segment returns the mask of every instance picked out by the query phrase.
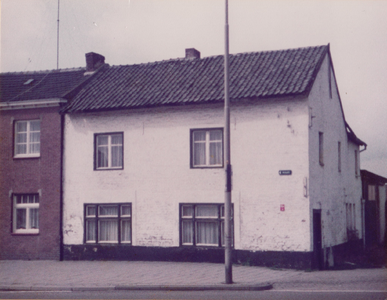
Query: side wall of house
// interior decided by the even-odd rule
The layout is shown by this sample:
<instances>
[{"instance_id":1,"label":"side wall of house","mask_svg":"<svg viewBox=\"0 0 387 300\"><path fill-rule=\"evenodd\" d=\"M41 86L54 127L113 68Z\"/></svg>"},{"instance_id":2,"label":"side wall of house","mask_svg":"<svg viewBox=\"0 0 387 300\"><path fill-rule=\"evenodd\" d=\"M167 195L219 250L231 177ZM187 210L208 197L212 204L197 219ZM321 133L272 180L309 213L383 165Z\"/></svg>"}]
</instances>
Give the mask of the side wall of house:
<instances>
[{"instance_id":1,"label":"side wall of house","mask_svg":"<svg viewBox=\"0 0 387 300\"><path fill-rule=\"evenodd\" d=\"M223 127L223 105L196 106L192 106L141 110L66 115L64 165L64 246L70 254L75 245L84 245L84 203L132 203L132 246L153 247L180 247L179 228L179 203L223 203L225 181L223 168L199 169L190 168L190 129ZM308 176L308 109L306 99L272 100L253 105L249 102L231 105L231 157L233 168L233 182L234 228L235 249L257 251L310 251L309 199L304 190L305 180ZM124 141L124 168L119 170L94 171L94 134L123 131ZM279 170L291 170L291 175L279 175ZM99 251L97 246L93 251Z\"/></svg>"},{"instance_id":2,"label":"side wall of house","mask_svg":"<svg viewBox=\"0 0 387 300\"><path fill-rule=\"evenodd\" d=\"M359 146L348 140L342 111L333 72L330 66L330 59L326 55L309 96L310 116L309 126L310 190L311 211L310 215L313 219L313 210L321 210L322 244L323 249L328 251L334 246L348 241L347 226L360 239L362 234L361 211L361 187ZM313 242L313 226L311 228L311 242ZM320 159L320 147L322 152ZM357 156L357 163L354 162Z\"/></svg>"},{"instance_id":3,"label":"side wall of house","mask_svg":"<svg viewBox=\"0 0 387 300\"><path fill-rule=\"evenodd\" d=\"M1 168L0 177L0 259L51 259L58 260L60 256L60 179L61 161L60 157L61 149L61 127L60 116L57 108L6 110L0 111L0 164ZM39 234L21 234L13 233L12 225L13 219L13 194L26 194L39 194ZM15 159L13 154L14 144L14 122L21 120L34 120L41 119L40 140L40 158L21 158Z\"/></svg>"}]
</instances>

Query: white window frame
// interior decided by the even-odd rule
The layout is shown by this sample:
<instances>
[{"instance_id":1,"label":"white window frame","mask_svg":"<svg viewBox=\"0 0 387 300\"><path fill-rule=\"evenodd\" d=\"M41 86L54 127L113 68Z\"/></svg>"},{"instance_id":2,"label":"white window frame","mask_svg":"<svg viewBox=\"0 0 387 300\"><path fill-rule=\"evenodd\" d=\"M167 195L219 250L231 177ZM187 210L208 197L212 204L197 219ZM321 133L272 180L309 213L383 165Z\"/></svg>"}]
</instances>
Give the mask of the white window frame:
<instances>
[{"instance_id":1,"label":"white window frame","mask_svg":"<svg viewBox=\"0 0 387 300\"><path fill-rule=\"evenodd\" d=\"M107 133L95 134L95 147L94 145L95 151L95 170L107 170L116 169L120 170L123 169L124 159L123 146L124 142L123 137L123 133L121 132L116 132L114 133ZM99 159L98 148L103 146L98 146L98 139L102 137L106 137L108 138L108 142L107 146L108 150L108 166L104 167L99 166ZM112 152L112 147L114 147L115 146L121 146L121 158L122 156L121 165L119 166L112 166L113 157ZM121 144L112 144L112 137L115 136L121 136Z\"/></svg>"},{"instance_id":2,"label":"white window frame","mask_svg":"<svg viewBox=\"0 0 387 300\"><path fill-rule=\"evenodd\" d=\"M41 128L39 128L39 131L32 131L31 128L31 123L34 122L39 122L39 126L41 124L40 119L36 119L34 120L24 120L16 121L14 124L14 158L19 158L40 157L40 138ZM17 140L20 133L17 129L18 125L22 123L26 123L26 127L27 127L25 132L26 136L26 142L24 143L18 143ZM26 144L26 152L24 153L17 153L17 149L19 144ZM31 142L31 135L32 133L36 133L39 132L39 141L37 142ZM31 153L31 149L30 149L32 144L38 144L39 146L39 151L34 153Z\"/></svg>"},{"instance_id":3,"label":"white window frame","mask_svg":"<svg viewBox=\"0 0 387 300\"><path fill-rule=\"evenodd\" d=\"M128 244L128 245L132 244L132 207L131 203L97 203L99 204L91 203L87 203L85 206L84 233L84 242L87 244ZM101 221L108 221L113 220L117 222L117 240L100 240ZM117 215L100 215L100 208L103 206L112 206L117 207ZM129 221L130 223L130 240L123 240L122 234L123 228L122 222ZM88 240L88 225L87 225L89 221L94 222L95 230L94 234L95 240ZM130 212L129 214L123 212L123 207L128 205ZM94 214L89 214L88 211L89 208L94 208Z\"/></svg>"},{"instance_id":4,"label":"white window frame","mask_svg":"<svg viewBox=\"0 0 387 300\"><path fill-rule=\"evenodd\" d=\"M13 218L12 222L13 226L12 231L13 233L22 234L38 234L39 232L39 211L40 203L39 194L14 194L13 197ZM26 210L26 228L17 228L17 211L18 209L22 209ZM31 210L34 209L38 209L38 224L37 228L31 228L30 220ZM17 203L18 198L24 199L24 197L34 197L34 203Z\"/></svg>"},{"instance_id":5,"label":"white window frame","mask_svg":"<svg viewBox=\"0 0 387 300\"><path fill-rule=\"evenodd\" d=\"M190 135L191 137L191 167L194 168L219 168L223 167L224 148L223 133L223 128L205 128L203 129L191 129ZM221 144L221 163L219 164L210 164L210 144L213 143L218 143L220 142ZM195 164L195 144L198 143L204 143L205 145L205 163L203 164ZM213 131L220 131L221 133L221 140L210 140L210 132L212 132ZM203 141L195 141L194 138L195 132L205 132L205 140Z\"/></svg>"}]
</instances>

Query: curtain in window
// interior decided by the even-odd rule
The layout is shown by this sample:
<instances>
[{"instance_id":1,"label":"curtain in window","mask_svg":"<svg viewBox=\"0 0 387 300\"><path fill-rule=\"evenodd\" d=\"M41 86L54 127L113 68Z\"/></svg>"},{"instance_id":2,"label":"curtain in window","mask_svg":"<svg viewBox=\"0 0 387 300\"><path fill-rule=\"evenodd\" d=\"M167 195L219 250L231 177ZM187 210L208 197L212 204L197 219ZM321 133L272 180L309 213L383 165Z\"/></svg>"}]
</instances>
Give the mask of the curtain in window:
<instances>
[{"instance_id":1,"label":"curtain in window","mask_svg":"<svg viewBox=\"0 0 387 300\"><path fill-rule=\"evenodd\" d=\"M37 208L32 208L34 209L30 209L29 214L30 224L30 228L34 229L38 229L39 228L38 223L39 225L39 209Z\"/></svg>"},{"instance_id":2,"label":"curtain in window","mask_svg":"<svg viewBox=\"0 0 387 300\"><path fill-rule=\"evenodd\" d=\"M96 239L96 233L95 235L96 229L96 224L95 220L87 220L86 223L86 241L95 241Z\"/></svg>"},{"instance_id":3,"label":"curtain in window","mask_svg":"<svg viewBox=\"0 0 387 300\"><path fill-rule=\"evenodd\" d=\"M112 241L117 242L118 240L118 224L117 220L100 220L99 223L99 241L102 242L108 242Z\"/></svg>"},{"instance_id":4,"label":"curtain in window","mask_svg":"<svg viewBox=\"0 0 387 300\"><path fill-rule=\"evenodd\" d=\"M112 135L111 137L111 141L112 161L112 167L121 167L122 165L122 135Z\"/></svg>"},{"instance_id":5,"label":"curtain in window","mask_svg":"<svg viewBox=\"0 0 387 300\"><path fill-rule=\"evenodd\" d=\"M183 221L182 224L182 244L193 244L193 222L191 221Z\"/></svg>"},{"instance_id":6,"label":"curtain in window","mask_svg":"<svg viewBox=\"0 0 387 300\"><path fill-rule=\"evenodd\" d=\"M97 167L101 167L100 168L104 167L108 167L108 136L97 136Z\"/></svg>"},{"instance_id":7,"label":"curtain in window","mask_svg":"<svg viewBox=\"0 0 387 300\"><path fill-rule=\"evenodd\" d=\"M101 205L99 208L99 215L102 216L118 216L118 206L109 205L103 206Z\"/></svg>"},{"instance_id":8,"label":"curtain in window","mask_svg":"<svg viewBox=\"0 0 387 300\"><path fill-rule=\"evenodd\" d=\"M220 130L214 130L210 131L210 145L209 143L210 149L209 148L210 153L210 165L218 165L222 164L222 131Z\"/></svg>"},{"instance_id":9,"label":"curtain in window","mask_svg":"<svg viewBox=\"0 0 387 300\"><path fill-rule=\"evenodd\" d=\"M16 212L16 228L19 229L26 229L26 209L17 209Z\"/></svg>"},{"instance_id":10,"label":"curtain in window","mask_svg":"<svg viewBox=\"0 0 387 300\"><path fill-rule=\"evenodd\" d=\"M204 131L195 131L193 134L193 152L194 150L193 163L195 165L205 165L206 163L206 132Z\"/></svg>"},{"instance_id":11,"label":"curtain in window","mask_svg":"<svg viewBox=\"0 0 387 300\"><path fill-rule=\"evenodd\" d=\"M131 224L130 220L121 220L121 242L131 242L131 228L130 224Z\"/></svg>"},{"instance_id":12,"label":"curtain in window","mask_svg":"<svg viewBox=\"0 0 387 300\"><path fill-rule=\"evenodd\" d=\"M218 217L218 207L215 205L200 205L196 206L196 217Z\"/></svg>"},{"instance_id":13,"label":"curtain in window","mask_svg":"<svg viewBox=\"0 0 387 300\"><path fill-rule=\"evenodd\" d=\"M40 151L40 121L31 121L30 124L30 143L29 148L30 146L29 153L39 153Z\"/></svg>"},{"instance_id":14,"label":"curtain in window","mask_svg":"<svg viewBox=\"0 0 387 300\"><path fill-rule=\"evenodd\" d=\"M213 222L199 221L196 224L196 228L197 244L201 244L218 246L218 226L217 222Z\"/></svg>"},{"instance_id":15,"label":"curtain in window","mask_svg":"<svg viewBox=\"0 0 387 300\"><path fill-rule=\"evenodd\" d=\"M16 125L16 154L26 154L27 152L27 122L17 122Z\"/></svg>"}]
</instances>

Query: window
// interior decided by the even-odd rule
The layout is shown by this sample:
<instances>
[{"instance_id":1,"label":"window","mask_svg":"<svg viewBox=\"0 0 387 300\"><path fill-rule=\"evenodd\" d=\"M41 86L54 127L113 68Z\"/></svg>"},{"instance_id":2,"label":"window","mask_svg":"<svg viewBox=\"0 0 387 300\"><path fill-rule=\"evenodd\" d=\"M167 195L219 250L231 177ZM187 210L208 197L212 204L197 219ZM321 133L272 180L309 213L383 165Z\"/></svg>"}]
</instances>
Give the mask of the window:
<instances>
[{"instance_id":1,"label":"window","mask_svg":"<svg viewBox=\"0 0 387 300\"><path fill-rule=\"evenodd\" d=\"M374 185L368 185L368 200L371 201L375 201L376 199L376 186Z\"/></svg>"},{"instance_id":2,"label":"window","mask_svg":"<svg viewBox=\"0 0 387 300\"><path fill-rule=\"evenodd\" d=\"M341 172L341 142L338 142L338 172Z\"/></svg>"},{"instance_id":3,"label":"window","mask_svg":"<svg viewBox=\"0 0 387 300\"><path fill-rule=\"evenodd\" d=\"M223 129L201 129L199 130L191 130L191 167L197 168L210 167L223 167Z\"/></svg>"},{"instance_id":4,"label":"window","mask_svg":"<svg viewBox=\"0 0 387 300\"><path fill-rule=\"evenodd\" d=\"M356 240L358 237L358 233L356 227L356 207L354 203L353 204L349 203L346 203L346 216L347 232L347 236L348 240Z\"/></svg>"},{"instance_id":5,"label":"window","mask_svg":"<svg viewBox=\"0 0 387 300\"><path fill-rule=\"evenodd\" d=\"M202 246L209 246L220 247L225 245L224 236L224 204L180 204L180 217L181 245Z\"/></svg>"},{"instance_id":6,"label":"window","mask_svg":"<svg viewBox=\"0 0 387 300\"><path fill-rule=\"evenodd\" d=\"M18 194L13 196L13 233L26 233L28 234L32 233L39 233L39 194Z\"/></svg>"},{"instance_id":7,"label":"window","mask_svg":"<svg viewBox=\"0 0 387 300\"><path fill-rule=\"evenodd\" d=\"M123 133L114 133L112 134L99 134L95 136L95 169L123 169Z\"/></svg>"},{"instance_id":8,"label":"window","mask_svg":"<svg viewBox=\"0 0 387 300\"><path fill-rule=\"evenodd\" d=\"M15 122L15 138L14 157L39 157L40 153L40 120L32 120L30 121L19 121Z\"/></svg>"},{"instance_id":9,"label":"window","mask_svg":"<svg viewBox=\"0 0 387 300\"><path fill-rule=\"evenodd\" d=\"M131 228L131 203L124 203L120 204L85 204L85 243L123 243L130 244L132 231Z\"/></svg>"},{"instance_id":10,"label":"window","mask_svg":"<svg viewBox=\"0 0 387 300\"><path fill-rule=\"evenodd\" d=\"M324 166L324 154L323 156L324 144L323 133L321 132L319 132L319 162L321 166Z\"/></svg>"},{"instance_id":11,"label":"window","mask_svg":"<svg viewBox=\"0 0 387 300\"><path fill-rule=\"evenodd\" d=\"M355 167L355 175L357 178L358 174L358 170L359 168L358 161L358 151L356 150L354 151Z\"/></svg>"}]
</instances>

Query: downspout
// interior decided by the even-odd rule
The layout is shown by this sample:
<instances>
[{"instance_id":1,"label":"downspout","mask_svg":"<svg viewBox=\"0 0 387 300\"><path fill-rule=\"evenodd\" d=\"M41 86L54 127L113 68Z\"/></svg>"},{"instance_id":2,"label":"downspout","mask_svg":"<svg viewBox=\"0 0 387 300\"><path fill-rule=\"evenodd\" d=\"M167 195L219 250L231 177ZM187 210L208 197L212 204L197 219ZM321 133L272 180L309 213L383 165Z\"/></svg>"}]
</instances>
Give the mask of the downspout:
<instances>
[{"instance_id":1,"label":"downspout","mask_svg":"<svg viewBox=\"0 0 387 300\"><path fill-rule=\"evenodd\" d=\"M61 140L60 161L60 214L59 221L60 227L59 225L60 247L60 261L63 261L63 210L63 182L64 174L63 165L64 154L63 156L64 150L64 126L65 122L64 117L65 117L64 113L60 112L61 124Z\"/></svg>"}]
</instances>

